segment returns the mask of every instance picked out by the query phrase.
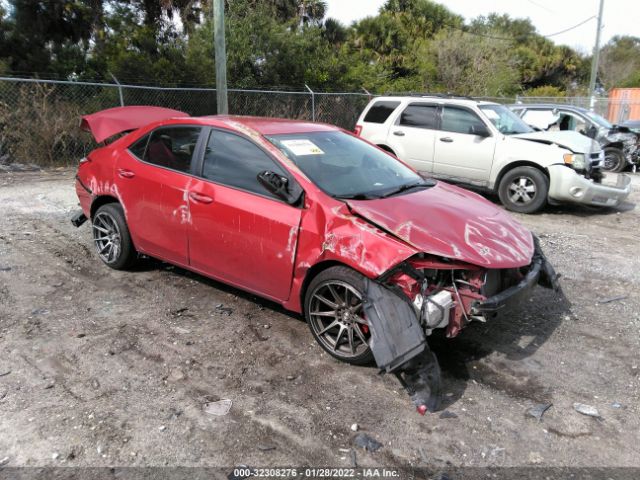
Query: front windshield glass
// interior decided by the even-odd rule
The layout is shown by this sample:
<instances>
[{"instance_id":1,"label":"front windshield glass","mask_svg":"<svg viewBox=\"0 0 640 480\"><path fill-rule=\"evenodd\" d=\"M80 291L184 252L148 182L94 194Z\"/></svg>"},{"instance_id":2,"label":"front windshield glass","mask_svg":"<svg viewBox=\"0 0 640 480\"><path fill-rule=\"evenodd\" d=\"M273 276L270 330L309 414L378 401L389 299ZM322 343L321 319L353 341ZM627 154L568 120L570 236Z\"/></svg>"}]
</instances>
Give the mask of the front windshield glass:
<instances>
[{"instance_id":1,"label":"front windshield glass","mask_svg":"<svg viewBox=\"0 0 640 480\"><path fill-rule=\"evenodd\" d=\"M481 105L480 108L497 129L502 133L506 135L527 133L535 131L530 127L516 114L508 108L502 105Z\"/></svg>"},{"instance_id":2,"label":"front windshield glass","mask_svg":"<svg viewBox=\"0 0 640 480\"><path fill-rule=\"evenodd\" d=\"M385 197L414 189L430 187L434 183L425 180L412 170L388 154L355 137L339 131L329 131L267 136L268 140L278 148L301 169L304 174L320 188L331 196L338 198L371 199Z\"/></svg>"},{"instance_id":3,"label":"front windshield glass","mask_svg":"<svg viewBox=\"0 0 640 480\"><path fill-rule=\"evenodd\" d=\"M609 129L610 129L614 126L611 123L601 116L592 112L588 111L584 112L589 118L600 126Z\"/></svg>"}]
</instances>

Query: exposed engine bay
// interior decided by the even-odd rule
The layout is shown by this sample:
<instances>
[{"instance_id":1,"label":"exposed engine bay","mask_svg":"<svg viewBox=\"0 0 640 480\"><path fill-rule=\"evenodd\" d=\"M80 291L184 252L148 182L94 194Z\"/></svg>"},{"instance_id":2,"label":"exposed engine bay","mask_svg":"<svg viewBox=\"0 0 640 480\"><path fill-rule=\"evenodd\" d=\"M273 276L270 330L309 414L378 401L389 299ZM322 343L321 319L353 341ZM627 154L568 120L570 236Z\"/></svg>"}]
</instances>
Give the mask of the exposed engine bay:
<instances>
[{"instance_id":1,"label":"exposed engine bay","mask_svg":"<svg viewBox=\"0 0 640 480\"><path fill-rule=\"evenodd\" d=\"M366 281L364 309L371 331L370 346L377 364L381 372L394 373L410 395L420 414L437 409L440 395L440 371L436 357L429 348L427 338L435 329L444 328L448 338L457 336L463 327L474 320L484 322L496 315L499 310L523 295L537 284L558 290L557 275L548 263L535 239L535 253L531 264L525 267L508 269L488 269L422 254L412 258L387 272L375 281Z\"/></svg>"}]
</instances>

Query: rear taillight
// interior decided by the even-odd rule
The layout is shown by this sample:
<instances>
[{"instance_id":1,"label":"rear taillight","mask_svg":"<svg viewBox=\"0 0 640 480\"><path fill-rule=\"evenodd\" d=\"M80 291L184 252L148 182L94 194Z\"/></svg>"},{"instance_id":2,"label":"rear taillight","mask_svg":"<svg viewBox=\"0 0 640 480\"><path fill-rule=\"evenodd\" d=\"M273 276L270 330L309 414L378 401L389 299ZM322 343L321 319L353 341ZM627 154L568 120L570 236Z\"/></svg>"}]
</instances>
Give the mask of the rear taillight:
<instances>
[{"instance_id":1,"label":"rear taillight","mask_svg":"<svg viewBox=\"0 0 640 480\"><path fill-rule=\"evenodd\" d=\"M360 136L360 135L362 131L362 126L360 125L356 125L354 131L355 135Z\"/></svg>"}]
</instances>

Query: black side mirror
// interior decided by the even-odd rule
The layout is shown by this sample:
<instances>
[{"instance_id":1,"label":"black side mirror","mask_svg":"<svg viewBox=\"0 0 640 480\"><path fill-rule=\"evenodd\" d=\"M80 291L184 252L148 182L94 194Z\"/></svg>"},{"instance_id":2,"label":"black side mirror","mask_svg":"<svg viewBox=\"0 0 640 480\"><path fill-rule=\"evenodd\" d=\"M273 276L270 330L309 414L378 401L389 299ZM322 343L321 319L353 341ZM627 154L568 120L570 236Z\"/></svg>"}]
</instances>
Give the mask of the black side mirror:
<instances>
[{"instance_id":1,"label":"black side mirror","mask_svg":"<svg viewBox=\"0 0 640 480\"><path fill-rule=\"evenodd\" d=\"M491 136L491 134L489 130L483 125L471 125L469 128L469 132L470 134L482 137L487 137Z\"/></svg>"},{"instance_id":2,"label":"black side mirror","mask_svg":"<svg viewBox=\"0 0 640 480\"><path fill-rule=\"evenodd\" d=\"M272 171L263 171L258 174L257 178L260 184L265 187L266 190L291 205L297 204L301 199L303 192L302 188L295 182L290 182L288 178Z\"/></svg>"}]
</instances>

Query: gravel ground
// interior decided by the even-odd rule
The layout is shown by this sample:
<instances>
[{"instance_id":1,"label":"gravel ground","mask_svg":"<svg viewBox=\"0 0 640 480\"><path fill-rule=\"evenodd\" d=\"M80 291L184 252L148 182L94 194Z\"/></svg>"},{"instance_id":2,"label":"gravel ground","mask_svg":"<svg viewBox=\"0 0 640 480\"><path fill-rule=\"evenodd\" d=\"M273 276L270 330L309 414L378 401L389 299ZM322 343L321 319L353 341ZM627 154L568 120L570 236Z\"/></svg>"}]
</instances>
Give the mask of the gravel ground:
<instances>
[{"instance_id":1,"label":"gravel ground","mask_svg":"<svg viewBox=\"0 0 640 480\"><path fill-rule=\"evenodd\" d=\"M378 376L376 369L345 365L320 352L303 320L271 303L166 264L149 260L132 272L116 272L103 265L93 253L88 225L75 230L68 221L77 204L70 169L37 172L0 172L0 464L10 466L272 466L299 465L349 467L352 463L409 468L420 465L434 471L452 466L638 466L640 302L639 224L640 176L634 175L635 192L617 211L555 206L538 215L516 217L540 236L546 254L561 275L565 297L538 288L532 299L487 323L474 323L453 341L436 335L430 339L443 367L446 414L419 416L393 376ZM373 454L354 445L353 424L384 445ZM227 416L215 417L203 411L203 405L223 398L234 402ZM552 403L540 422L526 415L529 408L542 403ZM600 418L587 417L573 409L576 402L597 408Z\"/></svg>"}]
</instances>

